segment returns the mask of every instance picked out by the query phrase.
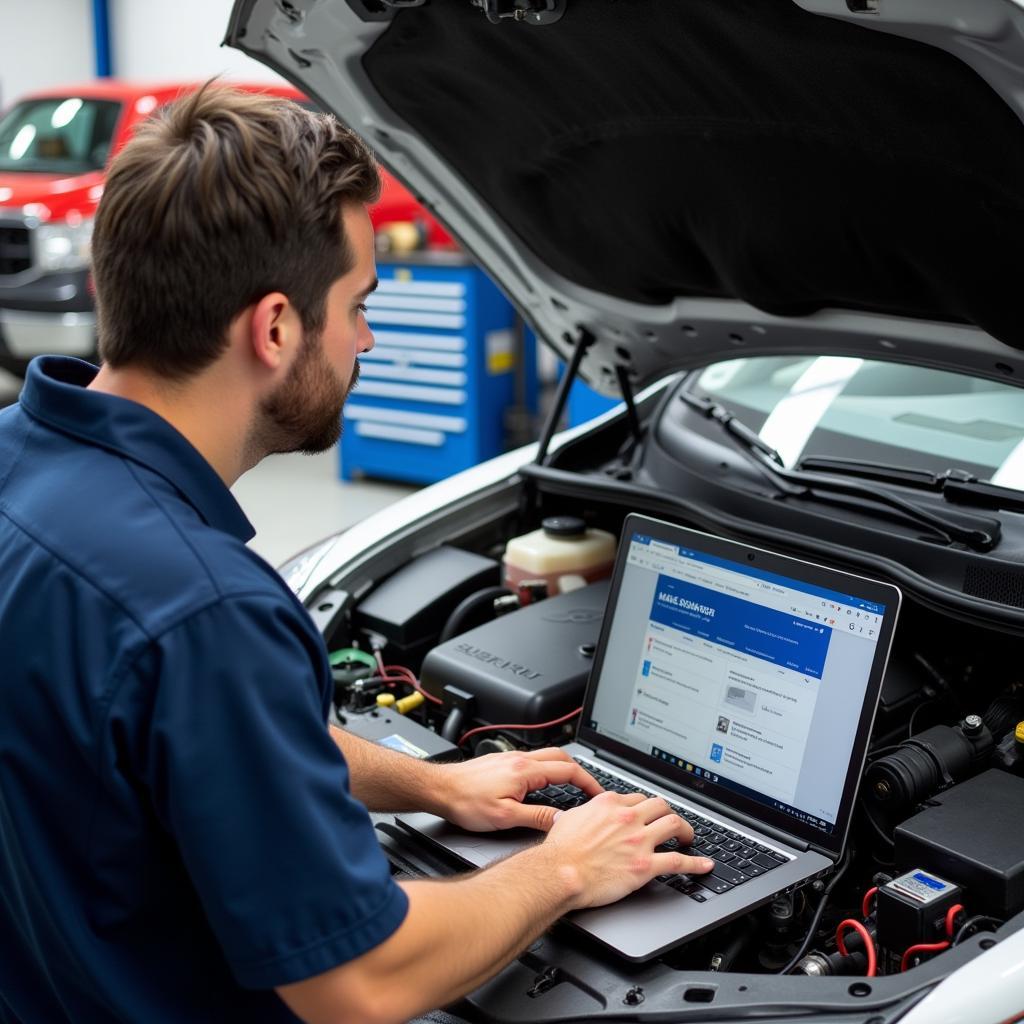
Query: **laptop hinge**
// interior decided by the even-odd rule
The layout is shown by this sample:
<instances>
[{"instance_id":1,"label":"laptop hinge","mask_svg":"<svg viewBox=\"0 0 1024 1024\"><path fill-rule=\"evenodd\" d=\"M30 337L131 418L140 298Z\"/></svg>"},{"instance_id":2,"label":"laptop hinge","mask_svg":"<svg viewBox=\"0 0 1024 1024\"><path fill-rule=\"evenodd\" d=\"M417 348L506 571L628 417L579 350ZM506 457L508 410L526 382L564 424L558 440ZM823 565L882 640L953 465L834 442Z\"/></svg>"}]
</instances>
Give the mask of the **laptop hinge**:
<instances>
[{"instance_id":1,"label":"laptop hinge","mask_svg":"<svg viewBox=\"0 0 1024 1024\"><path fill-rule=\"evenodd\" d=\"M838 861L840 854L817 843L810 842L805 844L807 849L817 853L833 861Z\"/></svg>"},{"instance_id":2,"label":"laptop hinge","mask_svg":"<svg viewBox=\"0 0 1024 1024\"><path fill-rule=\"evenodd\" d=\"M748 827L792 848L805 852L812 848L806 840L797 838L740 811L722 806L693 791L675 785L655 773L647 771L610 752L602 750L599 754L601 758L676 794L681 798L705 808L715 813L725 815ZM830 859L836 859L833 853L814 848Z\"/></svg>"}]
</instances>

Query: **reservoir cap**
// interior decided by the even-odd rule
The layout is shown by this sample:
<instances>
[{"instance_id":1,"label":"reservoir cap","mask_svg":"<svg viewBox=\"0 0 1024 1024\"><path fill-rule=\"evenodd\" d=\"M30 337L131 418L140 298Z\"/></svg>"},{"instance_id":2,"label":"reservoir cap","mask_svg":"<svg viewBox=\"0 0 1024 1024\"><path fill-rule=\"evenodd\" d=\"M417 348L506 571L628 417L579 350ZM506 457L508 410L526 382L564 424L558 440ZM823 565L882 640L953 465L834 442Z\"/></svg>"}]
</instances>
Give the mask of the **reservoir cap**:
<instances>
[{"instance_id":1,"label":"reservoir cap","mask_svg":"<svg viewBox=\"0 0 1024 1024\"><path fill-rule=\"evenodd\" d=\"M586 524L583 519L575 516L557 516L544 518L541 525L544 531L548 536L566 538L582 537L586 532Z\"/></svg>"}]
</instances>

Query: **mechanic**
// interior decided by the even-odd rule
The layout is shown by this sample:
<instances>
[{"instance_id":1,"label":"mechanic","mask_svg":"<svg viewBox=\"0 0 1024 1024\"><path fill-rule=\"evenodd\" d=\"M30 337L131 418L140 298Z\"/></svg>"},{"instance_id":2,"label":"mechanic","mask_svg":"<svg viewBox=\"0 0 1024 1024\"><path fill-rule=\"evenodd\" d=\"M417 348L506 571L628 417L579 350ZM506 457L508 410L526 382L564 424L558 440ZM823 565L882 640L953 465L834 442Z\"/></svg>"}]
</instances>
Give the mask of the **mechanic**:
<instances>
[{"instance_id":1,"label":"mechanic","mask_svg":"<svg viewBox=\"0 0 1024 1024\"><path fill-rule=\"evenodd\" d=\"M227 488L270 452L323 451L338 441L342 403L358 377L357 355L373 346L362 303L375 286L373 231L367 210L381 187L372 155L351 132L290 102L209 85L150 118L111 166L94 228L93 261L103 368L53 355L32 362L20 403L0 414L0 1017L4 1022L225 1021L396 1022L453 1000L482 983L563 913L616 900L662 873L709 870L712 862L654 849L672 836L689 843L693 832L662 800L608 793L559 749L492 755L449 767L424 763L325 727L332 684L323 638L279 576L245 546L253 531ZM476 831L523 825L547 832L543 843L491 867L452 881L394 882L366 810L428 810ZM527 791L552 783L573 783L596 798L569 813L520 803Z\"/></svg>"}]
</instances>

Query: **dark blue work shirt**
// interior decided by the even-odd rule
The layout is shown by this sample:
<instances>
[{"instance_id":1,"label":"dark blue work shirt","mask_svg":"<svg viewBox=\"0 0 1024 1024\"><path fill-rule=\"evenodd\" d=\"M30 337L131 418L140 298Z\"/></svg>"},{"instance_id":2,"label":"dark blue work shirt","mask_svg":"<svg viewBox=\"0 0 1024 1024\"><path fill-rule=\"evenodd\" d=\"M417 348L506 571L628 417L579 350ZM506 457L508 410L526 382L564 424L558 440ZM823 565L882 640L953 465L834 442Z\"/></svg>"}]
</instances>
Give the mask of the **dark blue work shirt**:
<instances>
[{"instance_id":1,"label":"dark blue work shirt","mask_svg":"<svg viewBox=\"0 0 1024 1024\"><path fill-rule=\"evenodd\" d=\"M244 546L254 531L211 465L165 420L137 403L85 389L96 369L78 360L47 356L32 362L19 405L0 412L0 1020L35 1024L107 1022L294 1021L272 987L310 977L360 955L390 936L406 915L407 898L391 878L364 807L350 796L346 765L326 729L331 678L323 642L302 606L270 567Z\"/></svg>"}]
</instances>

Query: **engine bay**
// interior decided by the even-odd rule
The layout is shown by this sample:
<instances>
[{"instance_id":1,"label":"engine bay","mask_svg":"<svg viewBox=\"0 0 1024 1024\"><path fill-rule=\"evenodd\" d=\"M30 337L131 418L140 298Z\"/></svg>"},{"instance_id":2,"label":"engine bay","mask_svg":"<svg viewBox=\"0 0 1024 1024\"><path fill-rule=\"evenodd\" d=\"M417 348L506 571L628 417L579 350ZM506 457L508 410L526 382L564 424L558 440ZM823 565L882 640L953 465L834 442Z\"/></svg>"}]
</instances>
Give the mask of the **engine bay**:
<instances>
[{"instance_id":1,"label":"engine bay","mask_svg":"<svg viewBox=\"0 0 1024 1024\"><path fill-rule=\"evenodd\" d=\"M594 998L598 978L647 981L626 986L653 1013L658 1003L650 988L677 983L679 971L815 977L874 978L938 969L959 950L994 942L991 935L1024 909L1024 852L1014 838L1024 810L1024 687L1016 667L1017 638L942 615L911 598L904 605L878 708L846 855L832 875L775 898L752 914L684 944L639 969L557 928L543 941L545 953L530 952L486 988L506 1000L523 995L536 1015L541 995L564 984L584 1006ZM595 500L581 505L539 495L535 508L515 525L506 521L436 548L408 562L350 605L328 638L335 679L335 709L341 726L407 753L442 760L562 744L573 738L609 588L605 578L589 582L573 571L563 594L557 574L511 582L504 559L509 539L541 531L551 512L565 524L568 511L583 513L576 528L617 534L625 510ZM447 873L457 867L409 844L408 836L384 823L381 828L400 871ZM562 793L565 808L582 799L578 791Z\"/></svg>"}]
</instances>

